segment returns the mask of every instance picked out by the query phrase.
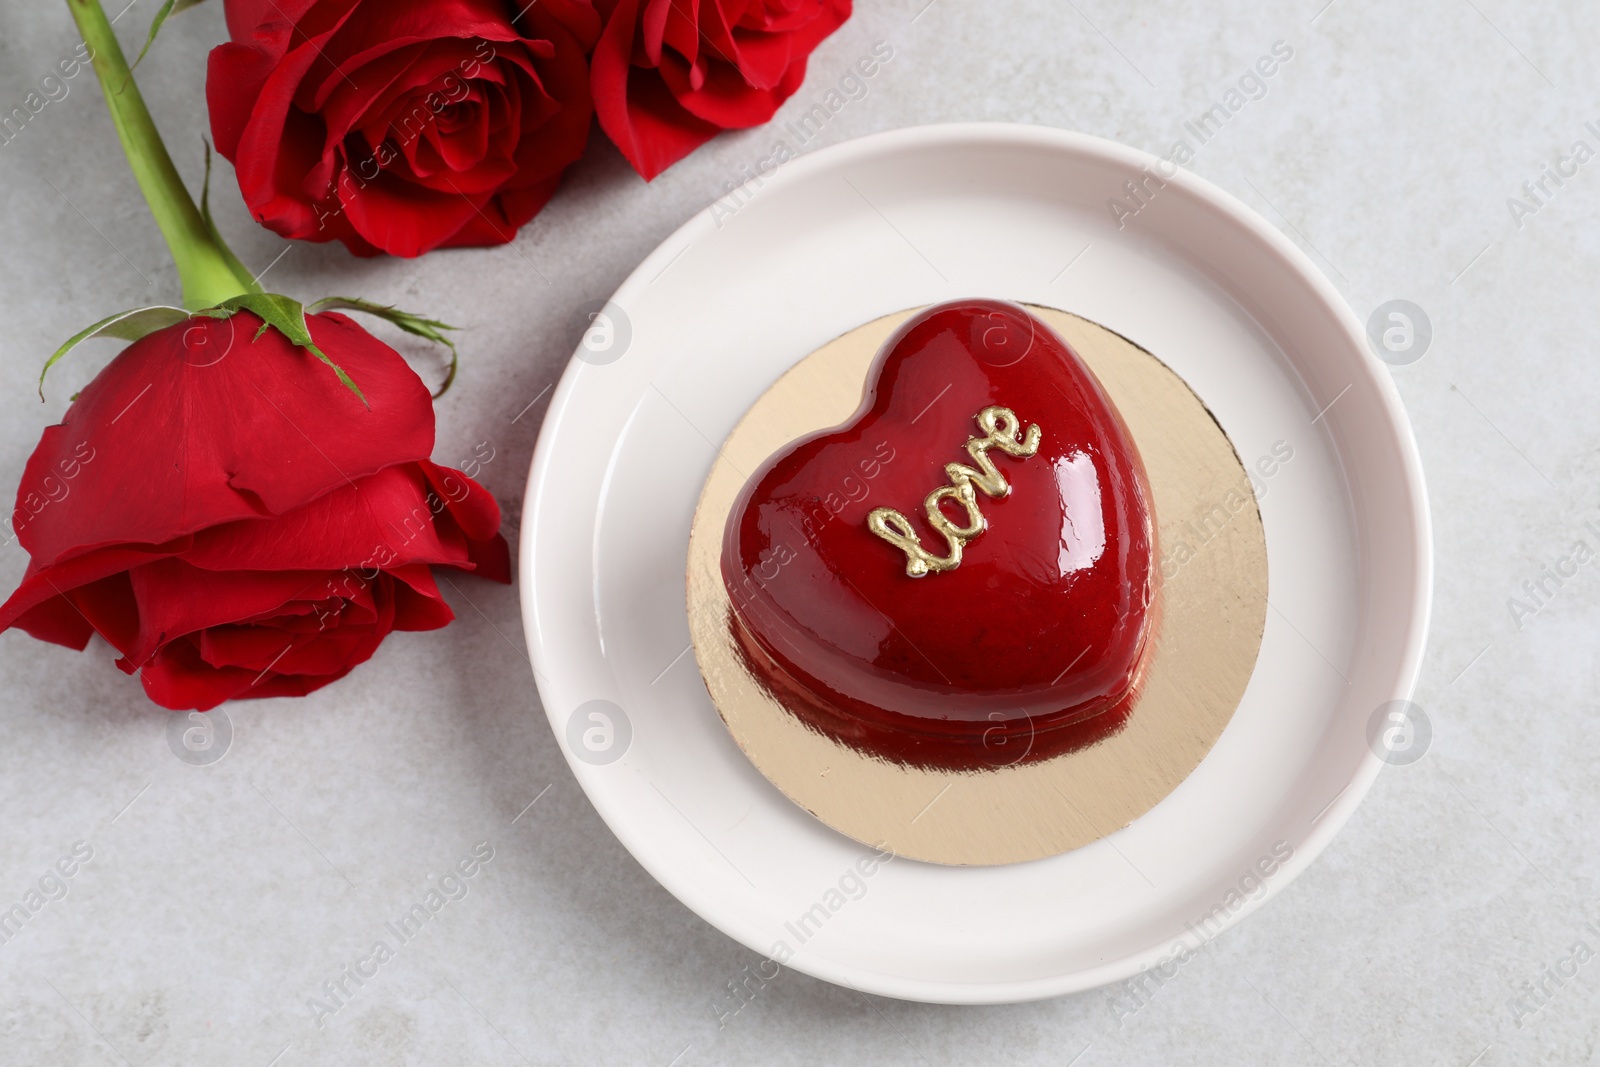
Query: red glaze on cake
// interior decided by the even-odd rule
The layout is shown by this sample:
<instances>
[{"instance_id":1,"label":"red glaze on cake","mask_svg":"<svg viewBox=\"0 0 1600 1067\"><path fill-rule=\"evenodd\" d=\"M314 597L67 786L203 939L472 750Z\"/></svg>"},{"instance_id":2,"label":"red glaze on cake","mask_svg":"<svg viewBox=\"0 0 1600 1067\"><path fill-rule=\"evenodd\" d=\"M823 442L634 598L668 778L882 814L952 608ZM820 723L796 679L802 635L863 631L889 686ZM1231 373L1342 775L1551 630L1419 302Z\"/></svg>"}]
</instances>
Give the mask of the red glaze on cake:
<instances>
[{"instance_id":1,"label":"red glaze on cake","mask_svg":"<svg viewBox=\"0 0 1600 1067\"><path fill-rule=\"evenodd\" d=\"M1063 339L1023 308L997 300L962 300L915 315L892 336L874 362L860 410L843 426L803 439L770 458L745 484L724 533L721 569L733 605L729 624L752 670L786 708L817 730L856 749L904 764L958 771L1046 759L1087 746L1121 728L1135 703L1154 624L1158 572L1149 491L1136 447L1101 386ZM943 519L941 532L928 512L930 493Z\"/></svg>"}]
</instances>

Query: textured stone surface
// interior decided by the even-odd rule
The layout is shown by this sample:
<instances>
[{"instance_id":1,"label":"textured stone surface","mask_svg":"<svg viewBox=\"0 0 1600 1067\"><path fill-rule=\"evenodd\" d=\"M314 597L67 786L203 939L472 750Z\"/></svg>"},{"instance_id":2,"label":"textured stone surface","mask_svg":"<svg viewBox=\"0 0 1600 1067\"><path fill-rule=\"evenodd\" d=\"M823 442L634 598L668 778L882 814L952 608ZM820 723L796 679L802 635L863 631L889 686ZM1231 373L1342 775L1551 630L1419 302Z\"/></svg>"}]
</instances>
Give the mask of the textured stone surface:
<instances>
[{"instance_id":1,"label":"textured stone surface","mask_svg":"<svg viewBox=\"0 0 1600 1067\"><path fill-rule=\"evenodd\" d=\"M1592 1062L1600 1036L1600 961L1551 981L1579 941L1600 952L1599 561L1583 567L1518 626L1507 601L1562 558L1600 512L1600 380L1592 353L1600 322L1600 161L1589 163L1518 225L1506 202L1600 123L1599 10L1545 0L1253 3L862 0L857 16L816 54L809 81L782 114L808 109L878 39L897 55L813 144L916 123L1009 119L1083 130L1162 152L1281 38L1296 54L1198 155L1193 168L1240 196L1312 254L1362 317L1392 297L1425 307L1436 333L1424 359L1395 371L1426 461L1438 552L1436 617L1418 698L1436 728L1426 759L1387 771L1344 833L1306 876L1140 1001L1126 987L1011 1008L946 1009L871 998L786 971L735 1016L726 986L759 961L676 903L615 842L570 776L530 685L514 590L465 579L445 591L462 618L442 634L394 636L369 666L309 699L232 705L233 749L207 769L180 764L166 744L167 714L144 702L101 647L82 656L11 633L0 638L0 899L19 897L78 840L95 856L0 952L0 1062L69 1064L970 1063L1576 1064ZM572 347L571 315L609 293L656 243L771 149L774 130L722 137L647 187L599 141L553 203L510 247L398 261L355 261L339 246L290 245L248 223L224 166L217 213L243 259L292 294L352 293L434 312L466 326L462 378L439 406L438 461L455 464L488 441L495 454L481 476L516 524L527 466L548 393ZM113 349L97 341L56 369L44 406L32 393L40 360L77 327L112 310L176 297L176 278L128 178L98 92L86 73L0 149L0 484L13 486L35 439ZM204 51L224 33L216 2L175 19L140 73L153 108L191 183L199 181ZM321 1029L305 1004L482 840L495 858ZM3 2L0 111L9 111L76 41L64 4ZM139 0L117 26L127 44L143 34L157 4ZM26 562L14 540L0 548L0 577L9 589ZM1519 988L1544 981L1543 1007Z\"/></svg>"}]
</instances>

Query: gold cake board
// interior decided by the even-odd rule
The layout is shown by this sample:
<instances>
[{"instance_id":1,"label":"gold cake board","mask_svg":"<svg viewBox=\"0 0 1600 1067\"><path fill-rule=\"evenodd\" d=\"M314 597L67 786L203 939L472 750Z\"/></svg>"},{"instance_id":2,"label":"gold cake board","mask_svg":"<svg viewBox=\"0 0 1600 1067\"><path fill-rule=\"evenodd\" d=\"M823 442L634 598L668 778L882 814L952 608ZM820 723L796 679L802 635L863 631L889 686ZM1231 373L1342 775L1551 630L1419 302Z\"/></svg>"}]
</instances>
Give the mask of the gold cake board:
<instances>
[{"instance_id":1,"label":"gold cake board","mask_svg":"<svg viewBox=\"0 0 1600 1067\"><path fill-rule=\"evenodd\" d=\"M869 367L882 344L917 308L886 316L841 336L800 361L758 399L725 442L705 485L692 526L688 559L688 613L697 662L711 698L736 741L759 770L792 801L848 837L915 859L954 865L1004 864L1052 856L1087 844L1131 823L1171 793L1198 766L1231 718L1254 670L1266 616L1267 564L1264 532L1248 476L1230 442L1199 398L1158 358L1103 327L1063 311L1029 306L1067 341L1096 375L1127 425L1147 470L1161 558L1161 612L1142 694L1124 729L1087 749L1039 762L962 773L909 767L856 751L816 732L785 710L749 672L728 630L729 599L720 572L721 542L730 509L749 475L793 439L846 422L858 408Z\"/></svg>"}]
</instances>

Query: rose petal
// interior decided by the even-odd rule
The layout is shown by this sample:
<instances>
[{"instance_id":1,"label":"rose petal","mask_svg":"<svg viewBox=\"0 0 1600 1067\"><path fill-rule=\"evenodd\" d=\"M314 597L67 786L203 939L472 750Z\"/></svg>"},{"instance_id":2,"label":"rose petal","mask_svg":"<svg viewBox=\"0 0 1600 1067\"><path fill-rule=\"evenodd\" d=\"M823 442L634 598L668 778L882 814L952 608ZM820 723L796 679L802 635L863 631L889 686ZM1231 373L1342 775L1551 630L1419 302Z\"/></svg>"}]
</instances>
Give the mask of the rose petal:
<instances>
[{"instance_id":1,"label":"rose petal","mask_svg":"<svg viewBox=\"0 0 1600 1067\"><path fill-rule=\"evenodd\" d=\"M421 465L408 464L384 470L338 489L290 513L270 520L227 523L195 534L193 547L182 556L191 565L214 571L252 570L313 570L362 572L414 563L461 565L468 562L466 540L448 509L450 502L432 489ZM482 489L461 475L461 482L482 494Z\"/></svg>"},{"instance_id":2,"label":"rose petal","mask_svg":"<svg viewBox=\"0 0 1600 1067\"><path fill-rule=\"evenodd\" d=\"M685 60L692 63L698 56L699 44L699 33L691 13L677 9L672 0L646 0L640 12L637 39L643 54L643 65L658 66L662 63L664 49L670 31L673 46Z\"/></svg>"},{"instance_id":3,"label":"rose petal","mask_svg":"<svg viewBox=\"0 0 1600 1067\"><path fill-rule=\"evenodd\" d=\"M591 61L591 83L595 112L603 129L638 173L648 181L720 132L718 127L690 114L672 96L656 71L632 66L634 32L639 14L639 0L622 0L610 14Z\"/></svg>"},{"instance_id":4,"label":"rose petal","mask_svg":"<svg viewBox=\"0 0 1600 1067\"><path fill-rule=\"evenodd\" d=\"M441 628L454 619L454 613L439 592L431 568L424 566L413 565L393 569L395 607L394 630L419 631Z\"/></svg>"},{"instance_id":5,"label":"rose petal","mask_svg":"<svg viewBox=\"0 0 1600 1067\"><path fill-rule=\"evenodd\" d=\"M374 245L395 256L415 257L445 241L483 211L492 198L492 192L482 192L472 195L454 195L439 193L408 182L380 179L344 201L345 211L357 232ZM515 231L507 226L498 228L501 243L509 242Z\"/></svg>"},{"instance_id":6,"label":"rose petal","mask_svg":"<svg viewBox=\"0 0 1600 1067\"><path fill-rule=\"evenodd\" d=\"M239 142L263 86L272 71L272 63L269 57L257 49L226 42L212 50L208 58L206 89L213 141L219 154L231 161L237 159Z\"/></svg>"},{"instance_id":7,"label":"rose petal","mask_svg":"<svg viewBox=\"0 0 1600 1067\"><path fill-rule=\"evenodd\" d=\"M143 665L161 645L183 635L276 610L289 601L315 599L327 595L328 574L313 570L276 571L268 570L213 571L196 567L179 559L167 559L132 569L128 576L138 608L138 638L123 650L130 662Z\"/></svg>"},{"instance_id":8,"label":"rose petal","mask_svg":"<svg viewBox=\"0 0 1600 1067\"><path fill-rule=\"evenodd\" d=\"M340 679L350 672L349 666L331 674L321 675L271 675L241 693L236 694L235 699L260 699L272 697L300 697Z\"/></svg>"},{"instance_id":9,"label":"rose petal","mask_svg":"<svg viewBox=\"0 0 1600 1067\"><path fill-rule=\"evenodd\" d=\"M328 312L308 318L312 336L363 390L366 406L341 384L328 367L272 329L257 336L261 320L245 311L226 321L195 319L154 333L128 347L85 388L57 426L47 427L24 472L18 500L38 494L48 478L62 479L71 492L46 507L18 533L39 568L110 543L157 544L231 520L284 513L390 464L425 458L433 447L433 412L427 388L400 356L342 315Z\"/></svg>"},{"instance_id":10,"label":"rose petal","mask_svg":"<svg viewBox=\"0 0 1600 1067\"><path fill-rule=\"evenodd\" d=\"M470 539L487 540L498 533L502 518L498 504L492 495L473 479L454 469L443 467L430 461L423 461L417 465L434 491L445 503L448 512Z\"/></svg>"},{"instance_id":11,"label":"rose petal","mask_svg":"<svg viewBox=\"0 0 1600 1067\"><path fill-rule=\"evenodd\" d=\"M20 613L12 625L25 631L35 638L81 651L85 648L95 629L80 609L67 596L53 596Z\"/></svg>"},{"instance_id":12,"label":"rose petal","mask_svg":"<svg viewBox=\"0 0 1600 1067\"><path fill-rule=\"evenodd\" d=\"M226 0L224 6L226 20L230 35L234 41L247 41L262 23L275 21L290 22L303 18L307 12L317 4L320 0ZM355 6L353 0L348 5Z\"/></svg>"},{"instance_id":13,"label":"rose petal","mask_svg":"<svg viewBox=\"0 0 1600 1067\"><path fill-rule=\"evenodd\" d=\"M213 667L237 667L258 672L273 669L291 651L295 643L295 637L277 629L265 626L214 626L195 635L202 660ZM298 640L304 643L310 642L313 638L305 635ZM293 670L285 666L285 672Z\"/></svg>"},{"instance_id":14,"label":"rose petal","mask_svg":"<svg viewBox=\"0 0 1600 1067\"><path fill-rule=\"evenodd\" d=\"M214 668L202 660L194 643L189 638L183 638L162 647L153 660L138 668L137 672L146 695L157 704L173 710L208 710L233 697L245 694L260 673L236 668Z\"/></svg>"},{"instance_id":15,"label":"rose petal","mask_svg":"<svg viewBox=\"0 0 1600 1067\"><path fill-rule=\"evenodd\" d=\"M118 546L98 549L58 564L41 566L37 559L31 562L24 580L0 609L0 631L16 625L42 640L55 640L30 628L33 610L90 583L116 575L133 567L175 554L188 548L191 542L187 537L167 545L157 546ZM54 619L59 608L50 608L40 619Z\"/></svg>"},{"instance_id":16,"label":"rose petal","mask_svg":"<svg viewBox=\"0 0 1600 1067\"><path fill-rule=\"evenodd\" d=\"M503 244L540 211L554 194L562 180L558 176L535 186L503 189L491 199L490 204L494 207L493 217L502 221L492 222L489 217L478 216L471 219L455 234L442 243L439 247L477 247Z\"/></svg>"},{"instance_id":17,"label":"rose petal","mask_svg":"<svg viewBox=\"0 0 1600 1067\"><path fill-rule=\"evenodd\" d=\"M68 593L63 599L69 600L78 613L110 644L123 654L136 640L139 628L139 614L137 602L128 575L121 573L84 585Z\"/></svg>"},{"instance_id":18,"label":"rose petal","mask_svg":"<svg viewBox=\"0 0 1600 1067\"><path fill-rule=\"evenodd\" d=\"M278 61L256 94L249 119L238 137L233 160L242 195L257 221L279 233L326 240L338 235L327 231L327 218L313 210L312 204L327 198L325 190L308 201L296 176L305 174L315 163L325 136L321 120L292 106L296 88L320 58L320 42L312 40Z\"/></svg>"}]
</instances>

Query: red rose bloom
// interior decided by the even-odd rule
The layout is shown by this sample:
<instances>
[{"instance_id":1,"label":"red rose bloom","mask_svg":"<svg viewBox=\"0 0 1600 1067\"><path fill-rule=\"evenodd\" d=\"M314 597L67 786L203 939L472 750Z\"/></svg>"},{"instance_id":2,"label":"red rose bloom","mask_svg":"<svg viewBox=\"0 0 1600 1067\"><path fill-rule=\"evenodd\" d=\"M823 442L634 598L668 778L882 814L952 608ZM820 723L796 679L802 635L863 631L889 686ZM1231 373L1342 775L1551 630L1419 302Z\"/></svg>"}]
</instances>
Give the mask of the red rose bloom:
<instances>
[{"instance_id":1,"label":"red rose bloom","mask_svg":"<svg viewBox=\"0 0 1600 1067\"><path fill-rule=\"evenodd\" d=\"M527 5L511 0L226 0L230 41L211 51L206 90L215 142L222 155L234 162L243 198L258 221L285 237L317 241L340 239L356 254L415 256L436 247L505 244L548 201L565 169L585 147L592 108L585 55L601 26L587 0L543 0Z\"/></svg>"},{"instance_id":2,"label":"red rose bloom","mask_svg":"<svg viewBox=\"0 0 1600 1067\"><path fill-rule=\"evenodd\" d=\"M698 0L694 4L669 0L597 0L606 23L592 59L593 98L600 125L642 177L649 180L724 129L746 128L765 123L801 85L810 53L851 15L851 0Z\"/></svg>"},{"instance_id":3,"label":"red rose bloom","mask_svg":"<svg viewBox=\"0 0 1600 1067\"><path fill-rule=\"evenodd\" d=\"M336 312L306 316L313 340L363 390L369 409L310 352L295 345L247 311L227 320L194 318L149 335L125 349L82 392L59 423L46 429L24 472L12 524L32 559L20 587L0 609L0 629L16 626L39 638L81 650L96 631L121 653L120 668L139 675L149 698L171 709L208 709L227 699L304 694L333 681L370 656L389 631L440 628L452 619L428 565L447 565L509 582L508 553L494 499L470 478L430 462L435 422L428 389L397 353Z\"/></svg>"}]
</instances>

